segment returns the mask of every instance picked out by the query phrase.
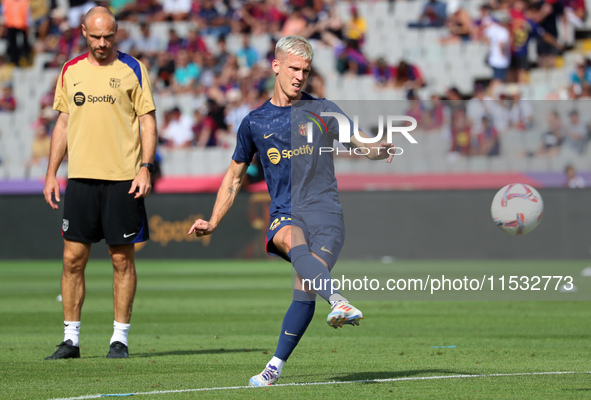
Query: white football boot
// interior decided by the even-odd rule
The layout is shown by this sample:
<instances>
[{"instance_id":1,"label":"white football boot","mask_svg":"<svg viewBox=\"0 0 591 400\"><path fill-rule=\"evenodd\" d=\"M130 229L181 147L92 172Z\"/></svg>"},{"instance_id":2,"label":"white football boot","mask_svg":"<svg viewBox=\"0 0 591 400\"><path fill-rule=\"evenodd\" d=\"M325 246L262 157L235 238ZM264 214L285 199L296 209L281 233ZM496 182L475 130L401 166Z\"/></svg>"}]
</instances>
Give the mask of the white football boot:
<instances>
[{"instance_id":1,"label":"white football boot","mask_svg":"<svg viewBox=\"0 0 591 400\"><path fill-rule=\"evenodd\" d=\"M265 368L261 373L250 378L249 382L249 386L259 387L272 385L278 381L280 374L277 368L271 364L267 364Z\"/></svg>"},{"instance_id":2,"label":"white football boot","mask_svg":"<svg viewBox=\"0 0 591 400\"><path fill-rule=\"evenodd\" d=\"M346 324L357 326L359 325L360 320L364 318L363 313L359 310L347 302L341 301L335 303L330 314L328 315L327 320L328 325L335 328L341 327Z\"/></svg>"}]
</instances>

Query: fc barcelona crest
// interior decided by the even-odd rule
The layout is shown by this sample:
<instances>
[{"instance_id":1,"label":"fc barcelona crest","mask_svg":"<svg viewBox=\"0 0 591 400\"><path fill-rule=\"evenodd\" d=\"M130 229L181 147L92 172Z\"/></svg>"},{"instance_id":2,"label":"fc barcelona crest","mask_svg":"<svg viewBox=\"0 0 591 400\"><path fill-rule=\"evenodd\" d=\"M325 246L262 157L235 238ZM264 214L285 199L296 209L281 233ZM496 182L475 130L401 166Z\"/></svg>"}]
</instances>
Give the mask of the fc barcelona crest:
<instances>
[{"instance_id":1,"label":"fc barcelona crest","mask_svg":"<svg viewBox=\"0 0 591 400\"><path fill-rule=\"evenodd\" d=\"M120 79L114 78L110 78L110 80L109 85L114 89L116 89L120 87L121 81Z\"/></svg>"},{"instance_id":2,"label":"fc barcelona crest","mask_svg":"<svg viewBox=\"0 0 591 400\"><path fill-rule=\"evenodd\" d=\"M300 124L299 127L299 132L301 136L307 136L307 124Z\"/></svg>"}]
</instances>

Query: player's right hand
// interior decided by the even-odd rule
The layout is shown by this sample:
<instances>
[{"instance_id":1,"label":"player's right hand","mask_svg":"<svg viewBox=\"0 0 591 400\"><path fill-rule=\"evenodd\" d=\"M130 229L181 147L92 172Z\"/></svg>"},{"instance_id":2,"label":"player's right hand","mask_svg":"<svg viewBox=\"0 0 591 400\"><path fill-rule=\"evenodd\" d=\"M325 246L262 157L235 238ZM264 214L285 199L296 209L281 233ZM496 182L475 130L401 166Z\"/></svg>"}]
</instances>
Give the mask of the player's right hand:
<instances>
[{"instance_id":1,"label":"player's right hand","mask_svg":"<svg viewBox=\"0 0 591 400\"><path fill-rule=\"evenodd\" d=\"M54 195L56 202L60 203L60 191L59 182L56 177L47 177L45 183L43 192L45 199L46 203L50 205L52 209L58 209L58 204L54 203L52 195Z\"/></svg>"},{"instance_id":2,"label":"player's right hand","mask_svg":"<svg viewBox=\"0 0 591 400\"><path fill-rule=\"evenodd\" d=\"M194 232L196 237L200 237L212 234L215 231L215 227L207 221L206 221L202 219L197 219L191 227L187 234L192 235Z\"/></svg>"}]
</instances>

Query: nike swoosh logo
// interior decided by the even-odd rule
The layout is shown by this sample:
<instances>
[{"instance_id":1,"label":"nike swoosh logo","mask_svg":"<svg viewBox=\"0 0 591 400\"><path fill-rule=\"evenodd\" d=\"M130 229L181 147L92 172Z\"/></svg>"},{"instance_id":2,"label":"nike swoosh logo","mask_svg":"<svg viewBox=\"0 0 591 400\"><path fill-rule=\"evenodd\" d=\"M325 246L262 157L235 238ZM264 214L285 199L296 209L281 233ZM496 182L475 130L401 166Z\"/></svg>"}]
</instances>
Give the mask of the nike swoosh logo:
<instances>
[{"instance_id":1,"label":"nike swoosh logo","mask_svg":"<svg viewBox=\"0 0 591 400\"><path fill-rule=\"evenodd\" d=\"M128 234L123 234L124 239L125 238L129 238L129 237L134 235L137 233L135 232Z\"/></svg>"},{"instance_id":2,"label":"nike swoosh logo","mask_svg":"<svg viewBox=\"0 0 591 400\"><path fill-rule=\"evenodd\" d=\"M334 254L329 250L324 247L326 246L322 246L321 251L327 252L332 255Z\"/></svg>"},{"instance_id":3,"label":"nike swoosh logo","mask_svg":"<svg viewBox=\"0 0 591 400\"><path fill-rule=\"evenodd\" d=\"M77 86L79 84L83 82L81 80L80 82L74 83L73 86Z\"/></svg>"},{"instance_id":4,"label":"nike swoosh logo","mask_svg":"<svg viewBox=\"0 0 591 400\"><path fill-rule=\"evenodd\" d=\"M274 132L268 135L264 135L264 137L263 135L264 139L266 139L274 135L276 132Z\"/></svg>"},{"instance_id":5,"label":"nike swoosh logo","mask_svg":"<svg viewBox=\"0 0 591 400\"><path fill-rule=\"evenodd\" d=\"M296 336L298 335L287 332L287 330L285 330L284 333L286 335L292 336Z\"/></svg>"}]
</instances>

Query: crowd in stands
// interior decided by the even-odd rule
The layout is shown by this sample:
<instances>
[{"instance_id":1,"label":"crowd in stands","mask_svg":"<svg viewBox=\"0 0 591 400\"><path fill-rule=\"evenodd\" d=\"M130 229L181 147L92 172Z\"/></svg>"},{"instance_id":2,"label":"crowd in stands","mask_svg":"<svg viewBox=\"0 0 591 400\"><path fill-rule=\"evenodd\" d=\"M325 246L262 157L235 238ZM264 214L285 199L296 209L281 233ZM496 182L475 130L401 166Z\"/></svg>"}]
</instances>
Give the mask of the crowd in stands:
<instances>
[{"instance_id":1,"label":"crowd in stands","mask_svg":"<svg viewBox=\"0 0 591 400\"><path fill-rule=\"evenodd\" d=\"M8 41L8 54L0 63L0 81L5 80L4 67L28 67L35 52L52 55L44 67L60 69L64 62L86 50L80 27L81 18L89 8L97 4L111 7L120 23L118 34L118 49L140 59L148 68L156 95L162 96L191 96L193 114L187 115L178 107L167 108L159 122L161 145L172 148L220 146L232 147L238 126L244 116L270 97L274 81L270 65L276 40L283 35L296 34L307 37L315 45L334 49L334 73L349 76L368 75L374 77L376 88L395 88L404 90L410 105L408 113L416 117L428 131L446 126L450 152L463 155L499 155L503 131L509 127L524 130L531 126L526 117L510 119L511 111L523 102L518 93L503 93L500 87L511 82L522 84L527 82L530 67L529 41L537 41L538 67L553 68L556 64L556 57L573 43L574 38L569 36L572 27L581 27L587 16L584 0L482 0L478 15L471 15L461 0L405 0L425 3L422 10L408 29L446 29L440 40L442 47L449 43L476 41L490 46L485 63L491 67L491 82L477 85L472 93L461 93L453 88L425 99L418 98L418 90L429 86L429 76L425 76L418 62L412 63L405 59L387 60L385 56L371 59L364 52L368 31L368 22L354 2L348 3L348 16L340 15L336 0L127 0L105 1L69 0L68 10L57 7L56 3L43 0L4 0L2 34ZM591 97L591 61L581 56L570 78L569 94L572 99ZM151 25L163 21L181 21L191 27L185 35L170 25L167 41L152 32ZM50 102L41 106L35 132L51 134ZM316 96L325 97L324 77L313 70L306 90ZM1 113L17 107L9 83L2 83ZM251 43L252 37L266 33L270 38L268 52L261 54ZM13 3L27 4L31 18L26 19L26 26L12 16L22 12ZM559 137L558 128L551 134L544 134L544 144L538 154L551 154L551 136ZM237 51L229 52L227 44L228 35L241 35L241 46ZM508 113L502 117L483 109L487 103ZM13 38L33 29L34 43ZM125 28L125 22L139 27L139 35L133 34ZM566 132L556 142L561 144L574 136ZM586 144L588 134L586 129L578 134ZM396 13L395 1L391 1L390 13ZM559 30L559 23L569 29ZM558 31L566 32L561 38Z\"/></svg>"}]
</instances>

